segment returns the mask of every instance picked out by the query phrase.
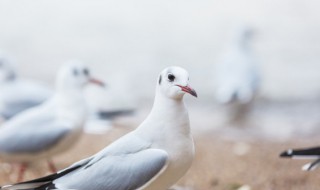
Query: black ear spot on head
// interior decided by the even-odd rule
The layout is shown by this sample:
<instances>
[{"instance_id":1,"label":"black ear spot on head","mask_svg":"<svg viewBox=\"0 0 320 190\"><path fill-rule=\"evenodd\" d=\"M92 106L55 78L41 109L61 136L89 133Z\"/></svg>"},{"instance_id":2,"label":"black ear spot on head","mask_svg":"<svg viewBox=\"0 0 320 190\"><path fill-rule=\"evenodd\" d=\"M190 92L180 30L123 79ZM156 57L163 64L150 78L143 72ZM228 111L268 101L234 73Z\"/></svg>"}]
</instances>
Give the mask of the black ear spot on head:
<instances>
[{"instance_id":1,"label":"black ear spot on head","mask_svg":"<svg viewBox=\"0 0 320 190\"><path fill-rule=\"evenodd\" d=\"M76 76L78 75L78 70L77 69L73 69L73 75Z\"/></svg>"},{"instance_id":2,"label":"black ear spot on head","mask_svg":"<svg viewBox=\"0 0 320 190\"><path fill-rule=\"evenodd\" d=\"M160 74L159 81L159 85L160 85L162 80L162 76Z\"/></svg>"},{"instance_id":3,"label":"black ear spot on head","mask_svg":"<svg viewBox=\"0 0 320 190\"><path fill-rule=\"evenodd\" d=\"M88 69L86 67L83 71L84 75L88 76L90 73Z\"/></svg>"}]
</instances>

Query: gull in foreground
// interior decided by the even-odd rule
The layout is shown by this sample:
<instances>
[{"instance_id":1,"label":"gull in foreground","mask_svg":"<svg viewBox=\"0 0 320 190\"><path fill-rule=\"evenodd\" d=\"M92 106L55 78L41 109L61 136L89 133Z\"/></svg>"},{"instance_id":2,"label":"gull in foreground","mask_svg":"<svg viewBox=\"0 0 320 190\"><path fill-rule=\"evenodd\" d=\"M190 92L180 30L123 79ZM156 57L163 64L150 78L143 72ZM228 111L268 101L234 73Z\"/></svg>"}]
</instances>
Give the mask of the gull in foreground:
<instances>
[{"instance_id":1,"label":"gull in foreground","mask_svg":"<svg viewBox=\"0 0 320 190\"><path fill-rule=\"evenodd\" d=\"M18 177L18 181L22 180L25 169L29 163L42 159L47 159L51 171L56 172L53 164L50 160L51 157L68 149L77 141L81 134L86 117L86 107L82 91L82 89L87 83L92 82L102 85L98 80L94 79L90 76L88 68L80 63L75 62L64 65L58 73L56 84L56 92L53 97L37 107L31 108L19 114L11 119L0 127L0 159L12 163L18 163L20 166Z\"/></svg>"},{"instance_id":2,"label":"gull in foreground","mask_svg":"<svg viewBox=\"0 0 320 190\"><path fill-rule=\"evenodd\" d=\"M285 158L300 159L315 159L315 161L307 164L302 167L302 170L306 171L310 171L316 169L320 164L320 147L313 147L309 148L301 149L296 149L294 150L290 149L281 153L280 156L281 157Z\"/></svg>"},{"instance_id":3,"label":"gull in foreground","mask_svg":"<svg viewBox=\"0 0 320 190\"><path fill-rule=\"evenodd\" d=\"M194 145L190 130L188 112L183 101L184 94L188 93L196 97L196 92L189 85L189 79L187 71L179 67L170 67L162 71L158 79L154 104L150 114L148 116L137 129L119 139L101 151L91 157L84 159L57 173L45 177L22 183L2 187L2 189L36 189L40 190L57 189L63 190L67 189L86 190L132 190L137 189L160 190L166 190L176 183L187 171L191 165L194 155Z\"/></svg>"},{"instance_id":4,"label":"gull in foreground","mask_svg":"<svg viewBox=\"0 0 320 190\"><path fill-rule=\"evenodd\" d=\"M0 116L5 119L9 119L20 112L35 106L39 105L45 101L45 100L49 99L52 94L52 92L48 87L41 83L37 81L25 79L17 76L14 67L8 58L0 55Z\"/></svg>"}]
</instances>

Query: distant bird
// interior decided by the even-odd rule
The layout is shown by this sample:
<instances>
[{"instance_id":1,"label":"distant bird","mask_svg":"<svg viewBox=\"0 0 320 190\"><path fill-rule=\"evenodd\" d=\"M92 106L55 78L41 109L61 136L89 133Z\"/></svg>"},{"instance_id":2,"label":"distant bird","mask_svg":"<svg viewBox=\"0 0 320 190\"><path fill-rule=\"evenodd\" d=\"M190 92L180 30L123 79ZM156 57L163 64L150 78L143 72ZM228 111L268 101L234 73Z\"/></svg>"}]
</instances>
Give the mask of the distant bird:
<instances>
[{"instance_id":1,"label":"distant bird","mask_svg":"<svg viewBox=\"0 0 320 190\"><path fill-rule=\"evenodd\" d=\"M215 99L221 104L233 105L233 116L236 120L240 118L247 112L249 107L253 100L258 90L260 82L260 78L259 73L257 67L256 61L250 47L250 41L253 34L253 30L249 27L245 26L240 27L236 28L230 42L216 65L215 70Z\"/></svg>"},{"instance_id":2,"label":"distant bird","mask_svg":"<svg viewBox=\"0 0 320 190\"><path fill-rule=\"evenodd\" d=\"M50 98L53 93L48 87L43 84L39 82L18 77L16 72L12 64L9 59L2 55L0 55L0 117L3 117L5 119L9 119L15 115L25 110L38 105L42 103L46 100Z\"/></svg>"},{"instance_id":3,"label":"distant bird","mask_svg":"<svg viewBox=\"0 0 320 190\"><path fill-rule=\"evenodd\" d=\"M87 101L90 113L90 114L85 127L85 132L89 133L98 134L102 134L110 130L114 121L119 118L126 117L134 115L135 110L129 100L133 97L127 95L129 91L124 91L120 93L116 91L114 87L119 84L117 80L117 83L113 85L108 85L107 88L99 88L92 86L86 89L85 93L85 97ZM119 85L124 89L123 85Z\"/></svg>"},{"instance_id":4,"label":"distant bird","mask_svg":"<svg viewBox=\"0 0 320 190\"><path fill-rule=\"evenodd\" d=\"M125 110L109 110L111 111L104 110L106 111L98 110L92 110L91 108L89 116L87 119L85 127L84 132L90 134L103 134L109 131L113 126L113 124L114 120L123 117L131 116L134 114L135 110L131 109Z\"/></svg>"},{"instance_id":5,"label":"distant bird","mask_svg":"<svg viewBox=\"0 0 320 190\"><path fill-rule=\"evenodd\" d=\"M188 93L196 97L196 92L189 85L189 79L187 71L179 67L169 67L162 71L158 79L154 104L150 114L148 116L137 129L117 140L107 147L93 156L80 161L57 173L49 176L18 184L5 186L1 189L31 189L46 190L53 189L102 190L122 190L145 189L162 190L170 188L178 180L185 174L191 165L194 155L194 144L190 132L188 112L183 101L184 94Z\"/></svg>"},{"instance_id":6,"label":"distant bird","mask_svg":"<svg viewBox=\"0 0 320 190\"><path fill-rule=\"evenodd\" d=\"M307 164L302 167L302 170L306 171L310 171L316 169L320 164L320 147L314 147L310 148L300 149L296 149L294 150L290 149L281 153L280 156L281 157L285 158L300 159L315 159L315 161Z\"/></svg>"},{"instance_id":7,"label":"distant bird","mask_svg":"<svg viewBox=\"0 0 320 190\"><path fill-rule=\"evenodd\" d=\"M86 119L87 110L82 90L89 82L95 83L102 85L104 84L91 77L89 70L85 65L77 62L65 64L58 73L56 84L56 91L53 97L42 104L38 106L22 112L4 124L0 128L0 158L11 163L20 163L20 170L18 176L18 181L22 180L24 172L29 163L42 159L47 159L50 169L55 172L55 167L49 159L53 156L67 150L78 140L81 134L84 123Z\"/></svg>"}]
</instances>

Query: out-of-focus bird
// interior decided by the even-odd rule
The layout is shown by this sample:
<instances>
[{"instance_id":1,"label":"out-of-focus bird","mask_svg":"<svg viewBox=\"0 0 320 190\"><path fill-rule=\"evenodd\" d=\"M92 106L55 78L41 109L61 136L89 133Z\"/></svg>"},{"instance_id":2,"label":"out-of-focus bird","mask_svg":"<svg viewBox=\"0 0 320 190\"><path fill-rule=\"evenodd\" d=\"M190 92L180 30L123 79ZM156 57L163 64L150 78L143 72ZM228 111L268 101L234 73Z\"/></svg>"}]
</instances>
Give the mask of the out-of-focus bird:
<instances>
[{"instance_id":1,"label":"out-of-focus bird","mask_svg":"<svg viewBox=\"0 0 320 190\"><path fill-rule=\"evenodd\" d=\"M88 87L85 92L85 96L88 103L88 106L90 110L90 114L85 127L85 132L90 133L99 134L107 132L112 126L114 121L120 118L131 116L133 115L135 111L134 107L130 101L133 98L127 94L130 91L123 91L127 88L120 85L123 90L120 92L115 86L111 84L106 88L98 88L94 86ZM119 85L117 82L117 86Z\"/></svg>"},{"instance_id":2,"label":"out-of-focus bird","mask_svg":"<svg viewBox=\"0 0 320 190\"><path fill-rule=\"evenodd\" d=\"M256 61L250 47L250 42L253 34L253 30L249 27L245 26L240 26L235 30L230 42L223 53L215 68L215 99L221 104L232 105L231 109L233 110L231 114L234 120L240 119L246 113L256 94L259 86L260 80L259 73L257 68Z\"/></svg>"},{"instance_id":3,"label":"out-of-focus bird","mask_svg":"<svg viewBox=\"0 0 320 190\"><path fill-rule=\"evenodd\" d=\"M179 67L169 67L162 71L158 79L154 104L150 114L148 116L137 129L117 140L101 151L93 156L80 161L57 173L46 177L14 185L5 186L1 189L35 189L44 190L53 189L102 190L120 190L137 189L160 190L169 188L186 173L192 162L194 155L194 143L190 132L188 112L183 101L183 97L186 92L197 97L196 93L189 85L189 79L187 71Z\"/></svg>"},{"instance_id":4,"label":"out-of-focus bird","mask_svg":"<svg viewBox=\"0 0 320 190\"><path fill-rule=\"evenodd\" d=\"M290 149L285 151L280 154L280 157L286 158L299 159L315 159L315 161L307 164L302 167L302 170L306 171L310 171L316 169L320 164L320 147L310 147L312 148L296 149Z\"/></svg>"},{"instance_id":5,"label":"out-of-focus bird","mask_svg":"<svg viewBox=\"0 0 320 190\"><path fill-rule=\"evenodd\" d=\"M69 149L79 138L86 119L87 109L82 91L84 86L91 82L101 85L104 84L91 77L89 70L86 66L78 62L74 62L64 65L58 73L56 81L56 92L49 100L38 106L22 112L5 123L0 129L0 158L12 163L19 163L20 167L18 177L18 181L22 180L25 169L29 163L42 159L47 159L51 170L55 172L55 168L50 158L55 155Z\"/></svg>"},{"instance_id":6,"label":"out-of-focus bird","mask_svg":"<svg viewBox=\"0 0 320 190\"><path fill-rule=\"evenodd\" d=\"M9 119L20 112L43 103L45 100L49 99L52 94L53 94L51 90L45 85L37 81L31 80L26 79L18 77L14 68L12 64L9 59L2 55L0 55L0 117L3 117L5 119Z\"/></svg>"}]
</instances>

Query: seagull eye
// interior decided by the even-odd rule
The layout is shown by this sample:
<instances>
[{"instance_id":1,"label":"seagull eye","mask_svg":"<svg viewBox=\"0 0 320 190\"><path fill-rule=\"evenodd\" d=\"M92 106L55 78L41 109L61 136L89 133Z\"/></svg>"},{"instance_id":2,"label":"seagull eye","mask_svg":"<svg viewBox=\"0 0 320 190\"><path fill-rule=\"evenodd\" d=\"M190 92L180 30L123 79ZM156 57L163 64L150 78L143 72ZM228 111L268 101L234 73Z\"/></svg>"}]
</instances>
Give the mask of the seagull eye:
<instances>
[{"instance_id":1,"label":"seagull eye","mask_svg":"<svg viewBox=\"0 0 320 190\"><path fill-rule=\"evenodd\" d=\"M90 74L88 69L86 67L83 71L84 75L88 76Z\"/></svg>"},{"instance_id":2,"label":"seagull eye","mask_svg":"<svg viewBox=\"0 0 320 190\"><path fill-rule=\"evenodd\" d=\"M78 73L77 69L74 69L73 71L73 75L76 76L78 75Z\"/></svg>"},{"instance_id":3,"label":"seagull eye","mask_svg":"<svg viewBox=\"0 0 320 190\"><path fill-rule=\"evenodd\" d=\"M175 80L175 76L172 74L168 74L168 79L171 83L172 82Z\"/></svg>"}]
</instances>

